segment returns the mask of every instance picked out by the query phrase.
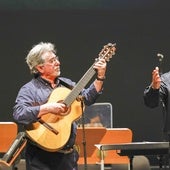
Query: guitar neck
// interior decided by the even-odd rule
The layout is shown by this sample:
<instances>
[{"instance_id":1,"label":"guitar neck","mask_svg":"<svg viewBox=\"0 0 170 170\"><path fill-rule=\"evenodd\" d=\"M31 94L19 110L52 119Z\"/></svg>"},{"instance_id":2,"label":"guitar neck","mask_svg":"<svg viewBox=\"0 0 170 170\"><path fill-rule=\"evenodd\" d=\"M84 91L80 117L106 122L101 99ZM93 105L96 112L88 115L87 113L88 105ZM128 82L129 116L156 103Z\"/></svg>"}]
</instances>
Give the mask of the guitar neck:
<instances>
[{"instance_id":1,"label":"guitar neck","mask_svg":"<svg viewBox=\"0 0 170 170\"><path fill-rule=\"evenodd\" d=\"M67 96L63 102L64 103L67 105L68 108L72 103L78 96L83 89L88 83L95 74L96 72L93 68L93 64L84 75L79 81L76 85L72 90L68 96Z\"/></svg>"},{"instance_id":2,"label":"guitar neck","mask_svg":"<svg viewBox=\"0 0 170 170\"><path fill-rule=\"evenodd\" d=\"M117 44L112 44L110 43L106 45L99 54L98 60L97 58L91 67L90 67L84 75L79 81L70 93L65 99L63 102L64 103L69 107L73 102L79 95L80 93L90 80L95 74L96 72L94 68L93 67L96 62L100 59L102 58L106 60L104 61L109 61L109 60L115 52L114 53L115 49L115 45Z\"/></svg>"}]
</instances>

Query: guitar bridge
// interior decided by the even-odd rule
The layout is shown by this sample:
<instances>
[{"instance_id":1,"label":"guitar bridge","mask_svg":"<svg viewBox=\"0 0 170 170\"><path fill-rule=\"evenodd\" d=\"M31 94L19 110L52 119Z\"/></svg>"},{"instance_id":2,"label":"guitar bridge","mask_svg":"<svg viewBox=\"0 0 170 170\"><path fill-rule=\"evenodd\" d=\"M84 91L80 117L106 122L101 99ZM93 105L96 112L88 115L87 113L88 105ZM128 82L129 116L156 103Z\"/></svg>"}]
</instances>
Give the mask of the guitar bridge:
<instances>
[{"instance_id":1,"label":"guitar bridge","mask_svg":"<svg viewBox=\"0 0 170 170\"><path fill-rule=\"evenodd\" d=\"M40 123L49 130L55 134L58 135L59 132L47 123L41 119L39 119L38 122Z\"/></svg>"}]
</instances>

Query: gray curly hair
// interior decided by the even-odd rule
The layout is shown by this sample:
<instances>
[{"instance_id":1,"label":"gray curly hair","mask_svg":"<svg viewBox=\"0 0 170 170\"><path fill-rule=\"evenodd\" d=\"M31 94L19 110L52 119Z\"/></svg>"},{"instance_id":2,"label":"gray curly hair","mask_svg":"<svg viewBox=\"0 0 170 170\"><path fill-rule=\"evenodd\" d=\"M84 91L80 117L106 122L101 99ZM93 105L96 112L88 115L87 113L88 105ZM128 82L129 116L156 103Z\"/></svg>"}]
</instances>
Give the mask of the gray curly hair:
<instances>
[{"instance_id":1,"label":"gray curly hair","mask_svg":"<svg viewBox=\"0 0 170 170\"><path fill-rule=\"evenodd\" d=\"M33 46L33 47L29 52L25 59L26 59L26 62L29 67L31 73L33 74L37 74L38 72L38 70L36 68L37 65L45 63L44 62L44 61L42 57L43 53L50 51L53 51L51 52L56 53L55 45L51 43L47 42L41 42L38 44Z\"/></svg>"}]
</instances>

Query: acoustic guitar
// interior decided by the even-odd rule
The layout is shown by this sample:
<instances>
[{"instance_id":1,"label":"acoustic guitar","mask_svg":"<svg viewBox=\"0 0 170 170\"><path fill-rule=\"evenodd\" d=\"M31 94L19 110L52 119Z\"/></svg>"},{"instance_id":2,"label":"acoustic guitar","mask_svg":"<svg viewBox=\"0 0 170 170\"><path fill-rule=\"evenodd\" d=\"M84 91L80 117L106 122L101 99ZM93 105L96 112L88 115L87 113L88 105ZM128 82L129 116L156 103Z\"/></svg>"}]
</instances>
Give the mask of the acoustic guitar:
<instances>
[{"instance_id":1,"label":"acoustic guitar","mask_svg":"<svg viewBox=\"0 0 170 170\"><path fill-rule=\"evenodd\" d=\"M61 102L61 101L69 108L66 113L64 113L61 115L57 115L50 113L47 114L42 116L37 122L30 125L26 127L26 134L28 138L34 142L41 148L47 151L54 152L59 150L63 148L63 147L67 142L70 136L71 130L71 125L73 122L81 117L82 113L81 101L77 99L80 93L87 84L95 74L96 72L93 66L100 58L106 59L104 60L108 62L112 57L115 53L115 45L117 44L107 43L109 44L105 45L99 54L98 58L96 58L94 63L93 64L87 71L72 90L69 89L64 87L59 87L53 90L48 100L48 102Z\"/></svg>"}]
</instances>

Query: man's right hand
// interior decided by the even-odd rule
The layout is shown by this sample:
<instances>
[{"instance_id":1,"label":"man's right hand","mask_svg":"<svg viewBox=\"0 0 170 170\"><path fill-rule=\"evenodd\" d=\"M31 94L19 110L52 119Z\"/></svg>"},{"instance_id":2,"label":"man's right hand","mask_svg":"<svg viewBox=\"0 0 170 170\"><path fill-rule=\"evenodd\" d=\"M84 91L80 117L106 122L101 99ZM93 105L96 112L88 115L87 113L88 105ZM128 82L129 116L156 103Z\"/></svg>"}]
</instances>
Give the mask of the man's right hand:
<instances>
[{"instance_id":1,"label":"man's right hand","mask_svg":"<svg viewBox=\"0 0 170 170\"><path fill-rule=\"evenodd\" d=\"M160 88L161 80L159 73L159 69L157 66L152 72L152 82L151 87L154 89L159 89Z\"/></svg>"}]
</instances>

